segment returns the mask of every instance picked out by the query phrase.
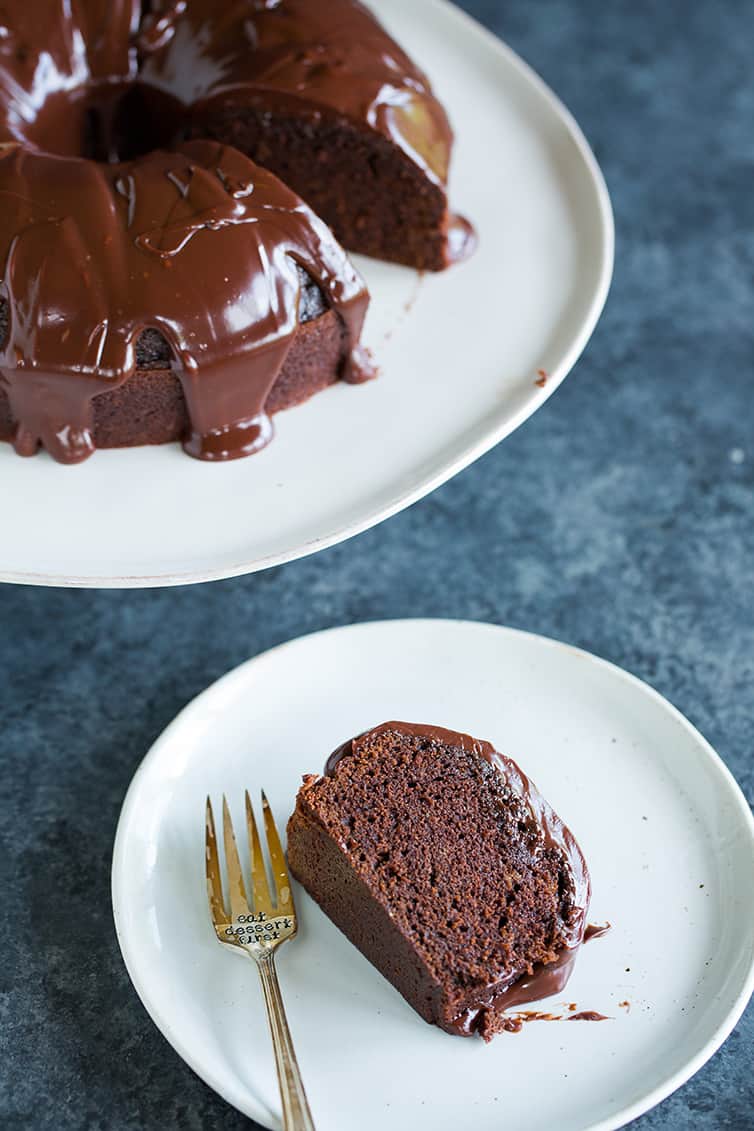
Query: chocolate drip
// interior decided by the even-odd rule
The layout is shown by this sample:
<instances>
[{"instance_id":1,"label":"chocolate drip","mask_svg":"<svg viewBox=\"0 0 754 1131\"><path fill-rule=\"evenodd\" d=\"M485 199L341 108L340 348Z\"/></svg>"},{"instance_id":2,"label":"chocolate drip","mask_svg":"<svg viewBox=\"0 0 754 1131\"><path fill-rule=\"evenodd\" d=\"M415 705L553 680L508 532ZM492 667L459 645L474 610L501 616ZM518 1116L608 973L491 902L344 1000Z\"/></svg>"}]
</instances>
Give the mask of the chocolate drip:
<instances>
[{"instance_id":1,"label":"chocolate drip","mask_svg":"<svg viewBox=\"0 0 754 1131\"><path fill-rule=\"evenodd\" d=\"M611 923L601 925L589 924L586 928L584 935L584 943L602 937L611 930Z\"/></svg>"},{"instance_id":2,"label":"chocolate drip","mask_svg":"<svg viewBox=\"0 0 754 1131\"><path fill-rule=\"evenodd\" d=\"M133 40L141 19L141 0L27 0L6 0L0 11L0 117L5 131L10 129L20 141L26 137L25 127L35 120L48 97L58 92L69 92L88 82L133 79L137 69L137 58Z\"/></svg>"},{"instance_id":3,"label":"chocolate drip","mask_svg":"<svg viewBox=\"0 0 754 1131\"><path fill-rule=\"evenodd\" d=\"M130 164L111 166L53 157L10 145L0 158L0 244L7 258L3 288L11 324L0 360L0 376L18 424L14 443L19 454L32 454L41 442L60 462L78 462L92 453L91 398L126 381L136 368L135 343L144 328L158 329L172 348L193 429L184 446L188 453L206 460L230 459L255 451L269 440L272 428L262 409L289 349L296 326L301 283L297 264L304 268L342 318L346 337L345 379L357 381L369 374L357 344L368 300L364 285L327 229L298 198L269 173L253 165L237 151L211 142L192 142L171 153L159 151Z\"/></svg>"},{"instance_id":4,"label":"chocolate drip","mask_svg":"<svg viewBox=\"0 0 754 1131\"><path fill-rule=\"evenodd\" d=\"M447 257L450 264L459 263L469 258L474 252L478 243L476 232L470 222L462 216L455 214L450 214L446 236L447 244Z\"/></svg>"},{"instance_id":5,"label":"chocolate drip","mask_svg":"<svg viewBox=\"0 0 754 1131\"><path fill-rule=\"evenodd\" d=\"M369 735L394 732L474 753L485 760L499 772L511 790L523 800L531 815L532 821L541 832L545 849L554 848L561 857L572 881L573 915L561 925L566 945L554 962L536 965L532 974L520 975L517 970L507 978L497 978L481 993L477 1007L459 1016L453 1027L459 1034L467 1035L475 1031L482 1013L491 1010L496 1013L562 992L568 981L584 938L591 891L586 861L573 835L517 764L511 759L495 750L490 743L478 740L466 734L428 725L392 721L380 725L348 741L336 749L325 764L325 775L331 776L340 762L358 751L361 740Z\"/></svg>"}]
</instances>

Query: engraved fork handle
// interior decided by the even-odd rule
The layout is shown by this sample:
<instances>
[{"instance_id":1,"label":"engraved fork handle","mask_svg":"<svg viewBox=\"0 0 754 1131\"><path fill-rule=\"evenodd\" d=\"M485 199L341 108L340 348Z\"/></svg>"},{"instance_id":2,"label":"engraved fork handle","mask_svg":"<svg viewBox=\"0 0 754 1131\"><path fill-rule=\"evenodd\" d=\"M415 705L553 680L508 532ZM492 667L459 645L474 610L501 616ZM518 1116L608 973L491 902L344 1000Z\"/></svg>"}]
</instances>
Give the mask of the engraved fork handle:
<instances>
[{"instance_id":1,"label":"engraved fork handle","mask_svg":"<svg viewBox=\"0 0 754 1131\"><path fill-rule=\"evenodd\" d=\"M258 964L273 1045L283 1110L283 1123L285 1131L315 1131L315 1129L299 1069L288 1025L274 961L274 954L270 951Z\"/></svg>"}]
</instances>

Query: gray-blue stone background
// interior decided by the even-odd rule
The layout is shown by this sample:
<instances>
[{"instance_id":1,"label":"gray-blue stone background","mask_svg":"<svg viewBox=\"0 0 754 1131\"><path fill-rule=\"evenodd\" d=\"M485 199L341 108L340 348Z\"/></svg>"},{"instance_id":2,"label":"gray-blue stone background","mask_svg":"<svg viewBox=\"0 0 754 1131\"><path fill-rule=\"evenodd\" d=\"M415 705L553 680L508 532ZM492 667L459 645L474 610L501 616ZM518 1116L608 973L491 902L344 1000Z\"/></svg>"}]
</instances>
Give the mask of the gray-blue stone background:
<instances>
[{"instance_id":1,"label":"gray-blue stone background","mask_svg":"<svg viewBox=\"0 0 754 1131\"><path fill-rule=\"evenodd\" d=\"M111 845L119 808L133 771L152 741L189 699L235 664L290 637L351 621L416 615L471 618L518 626L578 644L635 672L668 696L713 742L752 800L754 712L754 64L754 4L746 0L467 0L462 5L505 39L551 83L580 121L605 171L615 207L618 239L615 281L605 314L583 359L554 399L502 445L438 492L377 529L314 558L234 581L168 591L96 592L0 587L0 897L0 1125L13 1129L177 1131L251 1126L196 1078L154 1028L130 985L114 939L109 894ZM754 1011L750 1009L724 1047L690 1084L634 1125L647 1130L754 1128Z\"/></svg>"}]
</instances>

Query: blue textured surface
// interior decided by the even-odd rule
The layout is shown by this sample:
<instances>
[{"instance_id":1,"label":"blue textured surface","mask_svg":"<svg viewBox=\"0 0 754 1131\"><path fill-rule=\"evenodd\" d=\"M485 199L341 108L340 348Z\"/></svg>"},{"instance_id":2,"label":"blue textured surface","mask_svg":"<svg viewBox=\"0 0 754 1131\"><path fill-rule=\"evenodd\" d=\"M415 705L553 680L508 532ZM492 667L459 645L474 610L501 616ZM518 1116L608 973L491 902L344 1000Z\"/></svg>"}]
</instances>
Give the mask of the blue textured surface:
<instances>
[{"instance_id":1,"label":"blue textured surface","mask_svg":"<svg viewBox=\"0 0 754 1131\"><path fill-rule=\"evenodd\" d=\"M550 403L504 444L421 504L366 535L322 555L254 577L192 589L129 593L0 588L0 816L3 922L0 932L0 1121L8 1128L166 1131L251 1126L196 1079L154 1029L130 985L113 936L109 896L110 852L117 814L130 777L147 747L185 702L228 668L280 641L319 628L364 619L421 615L465 617L516 625L582 645L644 677L675 703L714 743L752 800L754 711L754 467L752 392L754 261L754 8L748 1L602 0L466 0L464 6L507 39L551 84L578 117L605 170L615 205L618 239L616 278L608 308L584 359ZM749 1010L726 1045L693 1081L634 1126L665 1131L754 1128L754 1011Z\"/></svg>"}]
</instances>

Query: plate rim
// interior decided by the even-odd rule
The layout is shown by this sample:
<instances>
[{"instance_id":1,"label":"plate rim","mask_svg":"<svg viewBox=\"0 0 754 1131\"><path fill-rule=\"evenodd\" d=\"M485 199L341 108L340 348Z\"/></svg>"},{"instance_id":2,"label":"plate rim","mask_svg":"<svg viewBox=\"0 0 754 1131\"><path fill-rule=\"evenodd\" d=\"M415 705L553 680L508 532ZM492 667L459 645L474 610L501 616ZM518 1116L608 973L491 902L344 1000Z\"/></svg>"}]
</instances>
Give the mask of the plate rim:
<instances>
[{"instance_id":1,"label":"plate rim","mask_svg":"<svg viewBox=\"0 0 754 1131\"><path fill-rule=\"evenodd\" d=\"M613 210L605 178L586 137L572 113L538 73L503 40L449 0L423 0L429 11L433 8L456 20L465 33L484 43L539 94L573 142L589 175L595 196L594 231L599 236L600 254L599 278L586 314L545 387L537 390L518 411L493 425L464 445L452 460L429 476L421 476L409 490L399 492L378 506L372 506L356 521L345 522L299 545L260 557L210 567L142 574L106 575L73 574L0 569L0 583L21 584L47 587L112 589L161 588L223 580L258 572L310 556L366 532L429 495L484 455L519 427L542 406L563 382L583 353L596 327L607 300L613 276L615 252L615 227Z\"/></svg>"},{"instance_id":2,"label":"plate rim","mask_svg":"<svg viewBox=\"0 0 754 1131\"><path fill-rule=\"evenodd\" d=\"M565 651L596 665L664 710L697 746L727 790L740 816L742 829L747 832L754 860L754 813L729 767L702 733L673 703L647 682L613 662L565 641L508 625L468 619L422 617L361 621L321 629L288 639L242 662L214 681L183 706L153 742L134 772L121 806L113 847L111 871L111 900L116 937L129 978L145 1010L165 1040L200 1079L234 1108L268 1128L269 1115L255 1097L246 1094L243 1108L211 1071L202 1068L169 1021L151 1004L129 949L123 907L127 868L126 847L127 826L131 822L141 782L166 746L172 742L174 732L181 730L196 712L201 712L205 702L235 682L243 682L249 670L302 643L330 635L362 631L421 630L474 630L514 639L522 638L552 650ZM740 1019L754 992L754 951L752 947L747 974L732 1006L696 1054L648 1093L612 1115L584 1126L581 1131L616 1131L664 1101L693 1077L721 1047Z\"/></svg>"}]
</instances>

